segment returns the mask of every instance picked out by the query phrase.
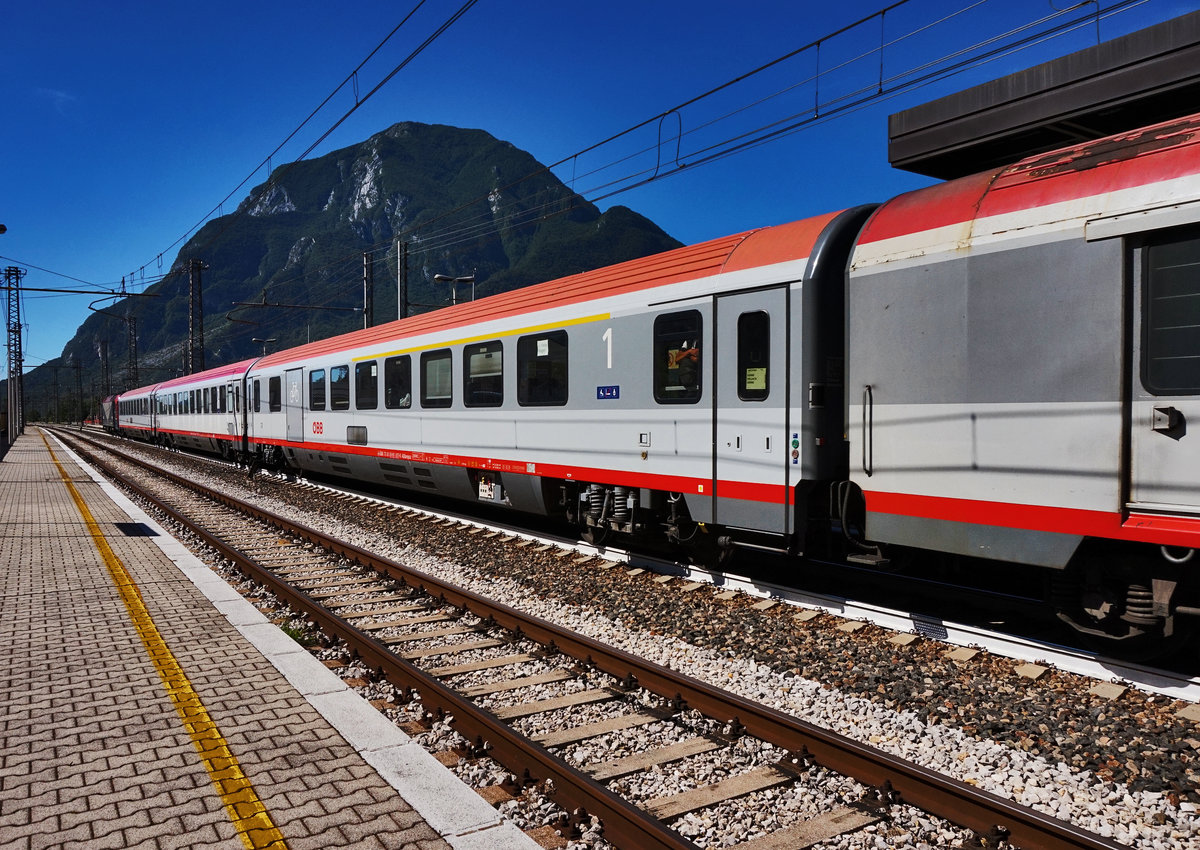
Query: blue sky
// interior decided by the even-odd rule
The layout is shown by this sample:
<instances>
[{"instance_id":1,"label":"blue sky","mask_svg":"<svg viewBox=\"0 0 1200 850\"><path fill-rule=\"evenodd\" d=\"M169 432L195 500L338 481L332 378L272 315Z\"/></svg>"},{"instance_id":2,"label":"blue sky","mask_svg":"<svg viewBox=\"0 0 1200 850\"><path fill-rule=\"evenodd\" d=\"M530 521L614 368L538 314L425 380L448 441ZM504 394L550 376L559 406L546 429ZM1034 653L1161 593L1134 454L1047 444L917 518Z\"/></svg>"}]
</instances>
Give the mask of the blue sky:
<instances>
[{"instance_id":1,"label":"blue sky","mask_svg":"<svg viewBox=\"0 0 1200 850\"><path fill-rule=\"evenodd\" d=\"M6 120L0 143L0 263L28 268L24 287L115 287L125 275L136 291L169 267L186 236L233 192L220 210L228 214L267 173L260 165L420 1L211 0L205 4L43 1L6 7L0 85ZM881 78L897 86L909 70L1072 7L1072 0L908 0L877 19L822 44L820 65L812 49L556 169L557 174L591 199L625 185L639 169L676 170L676 133L683 128L678 172L598 202L629 205L687 244L887 197L931 182L887 165L887 114L1196 9L1197 2L1153 0L918 89L898 93L715 162L703 164L703 149L813 108L829 115ZM356 143L396 122L406 120L481 128L526 150L547 165L564 159L884 8L883 0L833 3L687 0L479 0L316 147L314 155ZM91 296L27 293L22 304L26 368L56 357L88 313ZM357 75L360 101L462 7L462 0L428 0ZM355 85L347 85L271 161L275 167L297 158L355 105Z\"/></svg>"}]
</instances>

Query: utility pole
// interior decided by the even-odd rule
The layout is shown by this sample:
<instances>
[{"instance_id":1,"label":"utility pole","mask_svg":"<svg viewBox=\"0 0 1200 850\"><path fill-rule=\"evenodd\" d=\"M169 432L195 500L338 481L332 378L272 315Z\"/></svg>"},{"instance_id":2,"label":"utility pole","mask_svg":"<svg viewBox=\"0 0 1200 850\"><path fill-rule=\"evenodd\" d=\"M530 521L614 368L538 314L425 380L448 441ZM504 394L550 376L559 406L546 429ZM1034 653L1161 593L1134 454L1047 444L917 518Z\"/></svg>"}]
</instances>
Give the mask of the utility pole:
<instances>
[{"instance_id":1,"label":"utility pole","mask_svg":"<svg viewBox=\"0 0 1200 850\"><path fill-rule=\"evenodd\" d=\"M363 301L364 329L371 327L374 323L373 316L374 286L373 263L373 255L369 252L363 252Z\"/></svg>"},{"instance_id":2,"label":"utility pole","mask_svg":"<svg viewBox=\"0 0 1200 850\"><path fill-rule=\"evenodd\" d=\"M407 290L409 256L408 243L397 240L397 295L398 319L405 319L408 313Z\"/></svg>"},{"instance_id":3,"label":"utility pole","mask_svg":"<svg viewBox=\"0 0 1200 850\"><path fill-rule=\"evenodd\" d=\"M188 375L205 370L202 288L202 271L210 267L196 257L189 261L189 339L186 357L185 370Z\"/></svg>"},{"instance_id":4,"label":"utility pole","mask_svg":"<svg viewBox=\"0 0 1200 850\"><path fill-rule=\"evenodd\" d=\"M7 428L8 444L12 445L18 435L23 434L24 426L23 391L23 360L21 344L20 295L20 279L25 273L25 269L9 266L4 271L8 302L7 324L8 372L8 409Z\"/></svg>"},{"instance_id":5,"label":"utility pole","mask_svg":"<svg viewBox=\"0 0 1200 850\"><path fill-rule=\"evenodd\" d=\"M75 371L76 389L76 413L80 414L82 428L82 417L81 412L83 408L83 398L82 381L81 362L77 359L72 363Z\"/></svg>"},{"instance_id":6,"label":"utility pole","mask_svg":"<svg viewBox=\"0 0 1200 850\"><path fill-rule=\"evenodd\" d=\"M137 317L129 314L126 318L127 326L128 368L128 385L127 389L131 390L139 387L137 347Z\"/></svg>"}]
</instances>

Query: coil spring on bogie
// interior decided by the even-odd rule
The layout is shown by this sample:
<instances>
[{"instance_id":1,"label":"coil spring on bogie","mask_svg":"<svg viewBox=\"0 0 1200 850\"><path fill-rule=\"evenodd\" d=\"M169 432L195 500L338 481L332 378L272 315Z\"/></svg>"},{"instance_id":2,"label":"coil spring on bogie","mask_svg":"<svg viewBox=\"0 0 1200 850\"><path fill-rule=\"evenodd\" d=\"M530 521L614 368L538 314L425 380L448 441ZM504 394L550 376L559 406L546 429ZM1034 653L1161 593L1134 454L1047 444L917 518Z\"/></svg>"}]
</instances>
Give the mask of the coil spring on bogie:
<instances>
[{"instance_id":1,"label":"coil spring on bogie","mask_svg":"<svg viewBox=\"0 0 1200 850\"><path fill-rule=\"evenodd\" d=\"M621 486L613 487L614 504L612 514L613 520L623 524L629 520L631 515L631 510L629 504L629 492L628 488Z\"/></svg>"},{"instance_id":2,"label":"coil spring on bogie","mask_svg":"<svg viewBox=\"0 0 1200 850\"><path fill-rule=\"evenodd\" d=\"M1158 618L1154 615L1154 605L1153 592L1148 586L1132 584L1127 588L1125 620L1150 625L1157 623Z\"/></svg>"},{"instance_id":3,"label":"coil spring on bogie","mask_svg":"<svg viewBox=\"0 0 1200 850\"><path fill-rule=\"evenodd\" d=\"M588 515L594 521L600 521L603 512L605 496L605 491L600 485L592 484L588 487L587 495L588 499Z\"/></svg>"}]
</instances>

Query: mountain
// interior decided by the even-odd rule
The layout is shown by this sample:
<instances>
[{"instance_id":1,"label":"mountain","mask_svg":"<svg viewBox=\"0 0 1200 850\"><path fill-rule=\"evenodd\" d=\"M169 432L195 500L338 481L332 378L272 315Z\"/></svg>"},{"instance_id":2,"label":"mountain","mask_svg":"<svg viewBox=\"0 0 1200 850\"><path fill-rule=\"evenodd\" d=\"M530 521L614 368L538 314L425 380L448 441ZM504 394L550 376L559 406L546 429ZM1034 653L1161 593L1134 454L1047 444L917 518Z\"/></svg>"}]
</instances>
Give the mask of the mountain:
<instances>
[{"instance_id":1,"label":"mountain","mask_svg":"<svg viewBox=\"0 0 1200 850\"><path fill-rule=\"evenodd\" d=\"M182 374L189 324L189 266L200 260L207 368L261 353L263 342L273 350L363 327L363 253L374 255L374 325L397 317L397 242L407 244L410 314L448 304L451 292L433 276L475 276L475 291L480 297L670 249L680 245L652 222L623 206L602 212L573 192L528 153L481 130L403 122L353 146L276 169L265 183L254 188L234 213L210 220L183 246L164 278L144 291L156 297L128 298L87 319L58 358L25 375L26 416L53 412L55 370L64 419L80 381L84 396L98 396L104 383L101 354L107 345L110 389L115 392ZM130 381L129 316L136 318L138 381ZM469 284L458 285L458 298L471 298Z\"/></svg>"}]
</instances>

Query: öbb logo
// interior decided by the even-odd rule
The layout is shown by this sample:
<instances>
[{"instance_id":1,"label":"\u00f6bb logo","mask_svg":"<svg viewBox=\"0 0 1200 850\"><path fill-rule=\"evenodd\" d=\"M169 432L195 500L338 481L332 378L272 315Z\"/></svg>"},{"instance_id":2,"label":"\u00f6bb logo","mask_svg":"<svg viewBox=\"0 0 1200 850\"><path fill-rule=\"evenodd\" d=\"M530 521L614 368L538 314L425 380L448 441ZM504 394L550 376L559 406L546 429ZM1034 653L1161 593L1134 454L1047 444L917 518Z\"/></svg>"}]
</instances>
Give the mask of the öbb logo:
<instances>
[{"instance_id":1,"label":"\u00f6bb logo","mask_svg":"<svg viewBox=\"0 0 1200 850\"><path fill-rule=\"evenodd\" d=\"M312 422L312 433L315 435L319 435L323 434L323 422L317 421Z\"/></svg>"}]
</instances>

